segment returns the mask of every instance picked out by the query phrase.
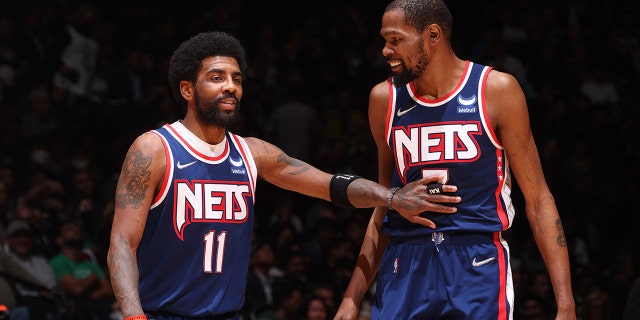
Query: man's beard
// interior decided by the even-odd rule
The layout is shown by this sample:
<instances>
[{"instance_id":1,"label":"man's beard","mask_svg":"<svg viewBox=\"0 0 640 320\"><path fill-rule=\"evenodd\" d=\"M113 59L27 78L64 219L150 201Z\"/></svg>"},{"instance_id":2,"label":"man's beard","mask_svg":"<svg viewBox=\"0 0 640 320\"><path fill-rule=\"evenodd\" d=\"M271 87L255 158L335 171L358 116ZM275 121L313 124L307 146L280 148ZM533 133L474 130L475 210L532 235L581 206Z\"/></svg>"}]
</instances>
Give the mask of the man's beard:
<instances>
[{"instance_id":1,"label":"man's beard","mask_svg":"<svg viewBox=\"0 0 640 320\"><path fill-rule=\"evenodd\" d=\"M194 95L196 106L197 117L206 125L227 126L233 124L239 118L240 102L234 94L227 94L217 97L214 99L207 99L199 96L198 91L195 89ZM237 104L235 110L232 112L222 112L219 107L219 101L230 98L233 98L237 100Z\"/></svg>"},{"instance_id":2,"label":"man's beard","mask_svg":"<svg viewBox=\"0 0 640 320\"><path fill-rule=\"evenodd\" d=\"M422 49L422 45L420 45L420 49L418 51L419 59L417 64L414 69L409 69L405 66L399 74L393 74L393 82L396 87L400 87L404 86L411 81L421 76L423 72L426 68L429 63L428 57L424 54L424 50Z\"/></svg>"}]
</instances>

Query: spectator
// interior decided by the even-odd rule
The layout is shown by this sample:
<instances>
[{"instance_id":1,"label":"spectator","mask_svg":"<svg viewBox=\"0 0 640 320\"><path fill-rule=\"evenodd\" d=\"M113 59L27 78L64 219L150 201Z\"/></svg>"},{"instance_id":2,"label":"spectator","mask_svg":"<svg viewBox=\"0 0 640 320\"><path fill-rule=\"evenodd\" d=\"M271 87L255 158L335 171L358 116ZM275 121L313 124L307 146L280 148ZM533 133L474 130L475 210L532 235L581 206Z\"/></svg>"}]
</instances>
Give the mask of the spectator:
<instances>
[{"instance_id":1,"label":"spectator","mask_svg":"<svg viewBox=\"0 0 640 320\"><path fill-rule=\"evenodd\" d=\"M21 137L27 142L34 142L40 139L46 138L55 132L60 129L60 124L52 108L49 87L43 83L34 86L27 96L26 106L27 112L21 117Z\"/></svg>"},{"instance_id":2,"label":"spectator","mask_svg":"<svg viewBox=\"0 0 640 320\"><path fill-rule=\"evenodd\" d=\"M336 224L335 220L331 218L321 217L316 220L315 227L312 231L311 237L304 242L303 247L306 253L310 257L312 265L320 265L324 263L330 249L334 245L334 241L337 236L336 231Z\"/></svg>"},{"instance_id":3,"label":"spectator","mask_svg":"<svg viewBox=\"0 0 640 320\"><path fill-rule=\"evenodd\" d=\"M60 253L51 259L50 263L55 273L58 287L67 295L74 299L75 303L88 319L95 320L109 320L109 315L117 311L114 305L115 299L110 283L101 267L89 259L82 251L85 241L82 236L82 231L78 223L69 220L61 223L58 234L55 240L60 249Z\"/></svg>"},{"instance_id":4,"label":"spectator","mask_svg":"<svg viewBox=\"0 0 640 320\"><path fill-rule=\"evenodd\" d=\"M284 225L284 224L293 226L296 234L301 234L303 231L303 223L298 214L295 212L296 208L294 200L295 196L288 194L282 194L278 199L269 220L268 224L269 228L278 229L280 225Z\"/></svg>"},{"instance_id":5,"label":"spectator","mask_svg":"<svg viewBox=\"0 0 640 320\"><path fill-rule=\"evenodd\" d=\"M353 258L357 252L357 247L352 244L348 239L341 237L335 237L331 245L329 245L321 258L310 265L310 275L313 283L324 283L338 280L340 278L336 278L335 273L339 268L340 262L346 259L353 260Z\"/></svg>"},{"instance_id":6,"label":"spectator","mask_svg":"<svg viewBox=\"0 0 640 320\"><path fill-rule=\"evenodd\" d=\"M546 271L539 270L528 273L526 280L527 292L540 298L546 310L550 310L556 312L555 302L555 298L552 289L549 276Z\"/></svg>"},{"instance_id":7,"label":"spectator","mask_svg":"<svg viewBox=\"0 0 640 320\"><path fill-rule=\"evenodd\" d=\"M281 272L275 267L276 262L273 248L271 243L267 242L262 242L257 244L253 252L251 260L250 267L247 277L247 285L245 297L244 313L250 315L254 315L257 310L273 303L273 280L274 276L281 276Z\"/></svg>"},{"instance_id":8,"label":"spectator","mask_svg":"<svg viewBox=\"0 0 640 320\"><path fill-rule=\"evenodd\" d=\"M324 305L325 312L327 313L328 318L333 318L337 310L337 306L339 302L337 298L337 291L334 285L327 283L318 283L313 286L311 294L313 298L314 297L321 299Z\"/></svg>"},{"instance_id":9,"label":"spectator","mask_svg":"<svg viewBox=\"0 0 640 320\"><path fill-rule=\"evenodd\" d=\"M94 33L99 21L99 13L94 4L88 3L82 3L74 8L73 11L65 11L66 17L64 28L64 37L55 40L65 43L64 44L60 57L61 64L53 77L53 83L55 87L66 90L69 94L69 110L73 110L79 99L85 98L91 85L91 79L96 69L98 53L100 45Z\"/></svg>"},{"instance_id":10,"label":"spectator","mask_svg":"<svg viewBox=\"0 0 640 320\"><path fill-rule=\"evenodd\" d=\"M274 287L274 312L276 316L275 320L297 320L304 297L307 293L305 284L293 278L282 278Z\"/></svg>"},{"instance_id":11,"label":"spectator","mask_svg":"<svg viewBox=\"0 0 640 320\"><path fill-rule=\"evenodd\" d=\"M546 301L538 295L529 293L521 297L521 300L516 308L518 314L514 319L529 320L552 320Z\"/></svg>"},{"instance_id":12,"label":"spectator","mask_svg":"<svg viewBox=\"0 0 640 320\"><path fill-rule=\"evenodd\" d=\"M30 231L35 243L32 249L34 253L50 259L54 255L55 249L55 245L52 241L48 223L45 219L45 212L31 204L26 203L20 205L15 212L15 219L19 219L26 222L29 226Z\"/></svg>"},{"instance_id":13,"label":"spectator","mask_svg":"<svg viewBox=\"0 0 640 320\"><path fill-rule=\"evenodd\" d=\"M104 216L107 209L107 203L96 183L97 178L93 172L88 168L77 168L72 170L68 195L67 200L69 210L72 216L80 225L83 232L83 237L88 242L84 252L88 254L93 262L97 263L106 271L106 256L108 247L110 224L111 218L107 221Z\"/></svg>"},{"instance_id":14,"label":"spectator","mask_svg":"<svg viewBox=\"0 0 640 320\"><path fill-rule=\"evenodd\" d=\"M36 253L34 249L36 243L29 226L25 221L17 219L10 222L7 228L4 249L14 260L25 269L25 271L38 280L41 286L28 286L22 283L16 283L16 290L19 294L23 302L28 308L31 319L53 319L51 316L57 313L57 306L51 298L51 293L56 286L56 280L53 270L45 257Z\"/></svg>"},{"instance_id":15,"label":"spectator","mask_svg":"<svg viewBox=\"0 0 640 320\"><path fill-rule=\"evenodd\" d=\"M328 309L323 298L315 295L312 295L305 300L304 304L300 310L300 314L297 319L306 320L326 320L330 319Z\"/></svg>"},{"instance_id":16,"label":"spectator","mask_svg":"<svg viewBox=\"0 0 640 320\"><path fill-rule=\"evenodd\" d=\"M27 306L19 303L19 294L13 289L17 282L32 284L36 286L42 286L38 279L33 276L19 264L5 251L3 247L0 247L0 302L7 307L13 320L30 320Z\"/></svg>"},{"instance_id":17,"label":"spectator","mask_svg":"<svg viewBox=\"0 0 640 320\"><path fill-rule=\"evenodd\" d=\"M611 312L611 300L609 295L604 292L598 291L593 291L587 298L584 304L584 307L581 314L581 320L601 320L618 319L622 318L614 316Z\"/></svg>"},{"instance_id":18,"label":"spectator","mask_svg":"<svg viewBox=\"0 0 640 320\"><path fill-rule=\"evenodd\" d=\"M622 316L624 308L624 303L626 302L628 293L631 288L631 284L638 275L638 273L634 259L630 254L616 254L611 263L611 269L607 271L610 273L606 280L605 290L603 290L606 294L606 299L603 297L592 298L595 305L605 307L612 319L620 319ZM606 303L600 300L607 300Z\"/></svg>"},{"instance_id":19,"label":"spectator","mask_svg":"<svg viewBox=\"0 0 640 320\"><path fill-rule=\"evenodd\" d=\"M297 250L295 251L289 251L286 256L282 257L283 268L283 275L279 277L274 277L274 288L278 287L282 283L296 282L306 292L310 290L314 286L310 279L309 264L309 258L307 254L302 251ZM274 301L275 299L275 291L274 294Z\"/></svg>"}]
</instances>

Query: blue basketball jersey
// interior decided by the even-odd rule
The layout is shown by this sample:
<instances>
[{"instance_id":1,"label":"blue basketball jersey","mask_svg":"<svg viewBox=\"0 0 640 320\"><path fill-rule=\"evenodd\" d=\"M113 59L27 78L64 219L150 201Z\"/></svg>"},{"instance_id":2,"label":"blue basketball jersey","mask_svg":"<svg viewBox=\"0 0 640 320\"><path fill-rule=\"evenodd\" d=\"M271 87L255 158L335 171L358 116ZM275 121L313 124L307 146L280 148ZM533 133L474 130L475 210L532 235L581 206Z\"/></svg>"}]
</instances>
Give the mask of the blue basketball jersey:
<instances>
[{"instance_id":1,"label":"blue basketball jersey","mask_svg":"<svg viewBox=\"0 0 640 320\"><path fill-rule=\"evenodd\" d=\"M144 231L137 253L137 260L140 274L139 293L144 311L160 311L188 317L210 316L240 310L244 301L244 293L251 249L254 217L254 201L257 173L253 158L243 138L228 132L223 142L215 146L207 144L192 133L178 121L148 132L159 137L164 145L167 165L162 189L153 200Z\"/></svg>"},{"instance_id":2,"label":"blue basketball jersey","mask_svg":"<svg viewBox=\"0 0 640 320\"><path fill-rule=\"evenodd\" d=\"M397 88L389 78L390 99L387 117L386 134L388 144L395 157L396 170L392 176L391 186L399 187L426 176L441 174L445 175L444 183L456 185L463 202L456 204L457 214L447 214L424 212L424 216L434 221L437 226L437 231L494 232L508 229L511 225L514 213L510 197L511 185L508 163L504 150L492 129L486 111L484 89L485 79L492 68L467 61L464 73L456 87L448 94L436 100L427 100L417 94L413 82ZM430 234L433 230L419 225L410 223L396 212L389 210L383 229L388 234L405 236Z\"/></svg>"},{"instance_id":3,"label":"blue basketball jersey","mask_svg":"<svg viewBox=\"0 0 640 320\"><path fill-rule=\"evenodd\" d=\"M484 91L487 76L492 68L467 61L463 74L455 88L448 94L436 100L428 100L419 96L412 82L397 88L389 78L388 85L390 96L385 130L388 144L394 155L395 167L390 186L398 187L427 176L444 175L443 183L456 185L462 202L454 205L459 209L453 214L426 212L421 214L434 221L437 226L435 230L411 223L392 210L388 211L381 231L390 234L391 240L382 257L377 278L376 295L372 310L372 319L512 319L514 298L508 246L500 234L511 226L514 213L510 197L511 185L508 162L503 148L492 129L487 113Z\"/></svg>"}]
</instances>

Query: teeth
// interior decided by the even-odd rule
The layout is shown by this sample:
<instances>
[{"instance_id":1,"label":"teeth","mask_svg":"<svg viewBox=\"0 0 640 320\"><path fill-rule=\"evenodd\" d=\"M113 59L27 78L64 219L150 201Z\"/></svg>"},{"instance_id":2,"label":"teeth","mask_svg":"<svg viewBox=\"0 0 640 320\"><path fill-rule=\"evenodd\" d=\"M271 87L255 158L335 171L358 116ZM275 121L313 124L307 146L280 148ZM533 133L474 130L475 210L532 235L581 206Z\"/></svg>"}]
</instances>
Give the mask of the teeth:
<instances>
[{"instance_id":1,"label":"teeth","mask_svg":"<svg viewBox=\"0 0 640 320\"><path fill-rule=\"evenodd\" d=\"M400 65L401 63L400 61L396 61L394 62L389 62L390 67L395 67Z\"/></svg>"}]
</instances>

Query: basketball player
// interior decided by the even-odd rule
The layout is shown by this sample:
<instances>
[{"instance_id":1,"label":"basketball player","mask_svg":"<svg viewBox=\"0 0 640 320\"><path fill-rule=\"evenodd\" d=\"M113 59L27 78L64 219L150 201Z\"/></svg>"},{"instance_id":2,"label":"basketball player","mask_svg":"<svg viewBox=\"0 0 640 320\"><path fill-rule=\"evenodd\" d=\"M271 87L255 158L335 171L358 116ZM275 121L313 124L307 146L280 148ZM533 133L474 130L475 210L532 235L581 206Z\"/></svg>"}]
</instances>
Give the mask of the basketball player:
<instances>
[{"instance_id":1,"label":"basketball player","mask_svg":"<svg viewBox=\"0 0 640 320\"><path fill-rule=\"evenodd\" d=\"M194 36L179 46L170 59L169 83L176 99L187 108L185 118L138 136L130 147L124 161L115 196L116 207L113 221L108 260L113 289L125 319L240 319L238 312L242 306L251 251L257 179L262 179L283 188L326 200L340 206L353 207L392 206L410 218L428 209L450 215L456 209L436 202L458 203L459 197L426 194L426 184L438 179L424 179L402 189L387 188L368 180L351 175L325 173L301 161L289 157L276 146L256 138L244 138L227 131L225 127L238 117L242 95L243 72L246 68L244 49L235 38L225 33L209 32ZM456 191L455 186L442 186L443 191Z\"/></svg>"},{"instance_id":2,"label":"basketball player","mask_svg":"<svg viewBox=\"0 0 640 320\"><path fill-rule=\"evenodd\" d=\"M558 308L556 319L576 319L566 241L555 201L546 183L530 128L526 100L514 76L457 57L451 47L452 16L442 0L395 0L385 8L380 33L385 41L382 51L392 71L392 77L376 85L370 92L369 115L371 130L378 148L380 184L398 187L436 173L444 176L443 183L456 185L462 201L456 205L458 212L453 215L431 212L424 213L421 224L410 223L395 211L379 207L374 210L350 284L345 293L336 319L356 319L359 303L378 272L371 319L513 319L514 300L508 246L500 233L512 226L514 210L511 200L511 169L524 195L527 218L551 279Z\"/></svg>"}]
</instances>

